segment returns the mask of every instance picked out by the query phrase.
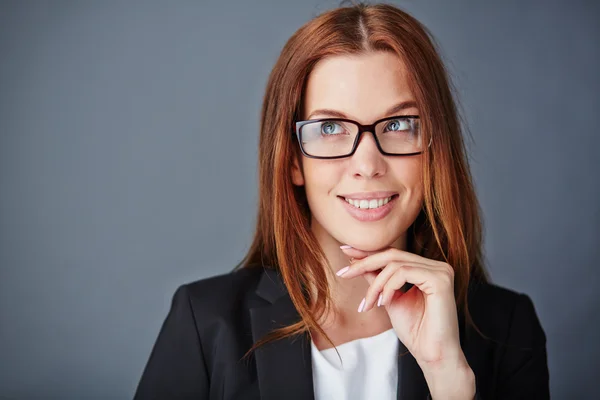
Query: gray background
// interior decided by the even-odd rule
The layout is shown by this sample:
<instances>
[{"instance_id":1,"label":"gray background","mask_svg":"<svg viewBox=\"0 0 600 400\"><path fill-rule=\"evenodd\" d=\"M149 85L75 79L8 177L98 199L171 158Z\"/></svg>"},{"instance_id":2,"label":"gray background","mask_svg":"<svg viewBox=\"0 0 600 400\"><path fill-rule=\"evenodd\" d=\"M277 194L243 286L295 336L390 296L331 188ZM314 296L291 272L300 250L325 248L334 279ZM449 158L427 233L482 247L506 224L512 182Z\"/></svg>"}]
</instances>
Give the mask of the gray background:
<instances>
[{"instance_id":1,"label":"gray background","mask_svg":"<svg viewBox=\"0 0 600 400\"><path fill-rule=\"evenodd\" d=\"M37 1L0 2L0 398L130 399L178 284L231 270L248 248L253 228L256 199L256 151L259 108L268 73L287 38L307 20L339 2L290 0L207 2L195 1ZM531 295L547 334L553 398L594 398L600 368L598 270L600 221L599 136L600 7L596 1L396 1L427 25L438 40L453 77L474 141L470 145L472 167L486 223L486 252L494 282Z\"/></svg>"}]
</instances>

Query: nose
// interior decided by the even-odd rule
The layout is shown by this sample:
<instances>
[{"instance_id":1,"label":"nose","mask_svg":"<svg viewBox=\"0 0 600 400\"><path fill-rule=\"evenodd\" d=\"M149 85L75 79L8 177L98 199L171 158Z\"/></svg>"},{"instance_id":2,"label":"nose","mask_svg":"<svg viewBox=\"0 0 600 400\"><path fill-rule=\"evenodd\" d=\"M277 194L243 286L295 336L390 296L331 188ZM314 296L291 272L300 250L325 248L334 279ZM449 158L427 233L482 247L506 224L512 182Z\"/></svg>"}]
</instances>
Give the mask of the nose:
<instances>
[{"instance_id":1,"label":"nose","mask_svg":"<svg viewBox=\"0 0 600 400\"><path fill-rule=\"evenodd\" d=\"M371 132L364 132L361 137L355 152L350 158L350 171L353 176L357 178L364 178L371 179L385 174L387 166L384 157L379 150L375 141L374 134Z\"/></svg>"}]
</instances>

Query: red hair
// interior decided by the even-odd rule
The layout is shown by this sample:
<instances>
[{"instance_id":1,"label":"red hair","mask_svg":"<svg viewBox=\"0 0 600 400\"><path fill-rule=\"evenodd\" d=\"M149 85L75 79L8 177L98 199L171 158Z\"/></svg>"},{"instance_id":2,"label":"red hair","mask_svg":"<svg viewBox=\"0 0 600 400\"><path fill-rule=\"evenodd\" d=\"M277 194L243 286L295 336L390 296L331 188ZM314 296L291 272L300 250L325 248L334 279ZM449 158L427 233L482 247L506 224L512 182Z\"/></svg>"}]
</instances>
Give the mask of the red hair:
<instances>
[{"instance_id":1,"label":"red hair","mask_svg":"<svg viewBox=\"0 0 600 400\"><path fill-rule=\"evenodd\" d=\"M466 302L468 284L473 279L488 281L482 258L482 225L479 206L474 189L465 150L459 117L446 70L427 29L413 17L392 5L383 4L359 5L334 9L317 16L295 32L285 45L269 77L261 111L259 150L259 204L256 231L249 251L237 267L251 268L256 267L278 268L293 303L301 318L299 322L273 331L254 345L253 349L269 341L315 330L331 342L317 322L331 303L326 274L327 260L310 228L311 215L303 187L294 186L291 179L292 159L302 156L292 133L294 124L303 114L305 84L317 61L329 56L382 51L394 53L404 61L408 69L410 86L419 110L424 143L433 142L422 158L424 196L422 209L407 233L408 251L427 258L446 262L455 269L455 295L458 308L462 310L468 321L473 325ZM315 298L311 298L310 288L314 288Z\"/></svg>"}]
</instances>

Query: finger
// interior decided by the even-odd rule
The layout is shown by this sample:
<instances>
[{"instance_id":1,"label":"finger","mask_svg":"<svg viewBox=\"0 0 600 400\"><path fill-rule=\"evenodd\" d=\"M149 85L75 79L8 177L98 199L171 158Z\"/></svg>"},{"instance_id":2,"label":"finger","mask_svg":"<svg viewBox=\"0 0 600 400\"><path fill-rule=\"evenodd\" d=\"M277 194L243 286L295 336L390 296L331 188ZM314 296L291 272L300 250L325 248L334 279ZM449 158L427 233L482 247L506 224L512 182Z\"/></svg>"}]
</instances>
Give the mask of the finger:
<instances>
[{"instance_id":1,"label":"finger","mask_svg":"<svg viewBox=\"0 0 600 400\"><path fill-rule=\"evenodd\" d=\"M370 254L374 254L377 252L371 252L365 251L351 247L347 246L340 246L340 248L344 254L345 254L351 258L358 259L362 259L370 255Z\"/></svg>"},{"instance_id":2,"label":"finger","mask_svg":"<svg viewBox=\"0 0 600 400\"><path fill-rule=\"evenodd\" d=\"M366 272L366 273L362 275L369 284L375 280L378 274L377 272ZM366 299L364 297L360 304L357 312L361 312L366 311L364 308Z\"/></svg>"},{"instance_id":3,"label":"finger","mask_svg":"<svg viewBox=\"0 0 600 400\"><path fill-rule=\"evenodd\" d=\"M398 273L393 276L387 281L382 290L382 296L381 305L386 306L392 303L393 300L401 296L413 287L414 284L408 282L404 274Z\"/></svg>"},{"instance_id":4,"label":"finger","mask_svg":"<svg viewBox=\"0 0 600 400\"><path fill-rule=\"evenodd\" d=\"M440 268L447 264L440 261L427 258L411 252L395 248L391 248L386 251L371 255L368 258L368 262L379 263L384 262L387 260L401 260L403 261L420 263L429 266L433 268Z\"/></svg>"},{"instance_id":5,"label":"finger","mask_svg":"<svg viewBox=\"0 0 600 400\"><path fill-rule=\"evenodd\" d=\"M394 263L391 263L382 270L372 279L367 279L370 285L365 296L365 305L362 311L367 311L374 307L379 301L379 298L385 284L395 272L398 265ZM370 275L374 274L374 272L366 272L362 275Z\"/></svg>"},{"instance_id":6,"label":"finger","mask_svg":"<svg viewBox=\"0 0 600 400\"><path fill-rule=\"evenodd\" d=\"M419 256L414 260L407 259L400 253L390 252L392 253L386 254L380 253L372 255L360 260L355 260L350 266L341 276L347 278L351 278L362 274L368 271L373 271L384 268L392 262L399 262L416 264L420 265L424 268L435 269L442 268L442 265L438 266L428 262L422 262L425 258ZM432 259L428 261L435 262Z\"/></svg>"},{"instance_id":7,"label":"finger","mask_svg":"<svg viewBox=\"0 0 600 400\"><path fill-rule=\"evenodd\" d=\"M384 287L381 293L381 297L380 306L385 306L389 305L396 300L402 296L415 286L411 283L405 282L399 290L392 289L384 286ZM417 288L414 290L418 290Z\"/></svg>"},{"instance_id":8,"label":"finger","mask_svg":"<svg viewBox=\"0 0 600 400\"><path fill-rule=\"evenodd\" d=\"M405 293L412 288L413 284L409 282L401 276L402 280L397 278L398 271L408 266L416 268L423 268L422 265L414 263L409 264L397 262L392 262L381 271L373 281L370 286L365 297L365 305L364 310L367 311L375 306L376 303L379 306L389 304L396 291L400 295ZM394 279L396 277L393 285L389 284L390 280ZM387 295L383 293L386 287L388 288ZM366 274L370 274L373 272L366 272Z\"/></svg>"},{"instance_id":9,"label":"finger","mask_svg":"<svg viewBox=\"0 0 600 400\"><path fill-rule=\"evenodd\" d=\"M378 272L366 272L366 273L362 275L369 284L370 284L377 278L378 274Z\"/></svg>"},{"instance_id":10,"label":"finger","mask_svg":"<svg viewBox=\"0 0 600 400\"><path fill-rule=\"evenodd\" d=\"M446 264L440 261L431 259L400 249L390 247L385 250L371 254L365 258L366 263L382 264L381 263L387 264L392 261L403 261L420 263L431 266L433 268L441 268Z\"/></svg>"},{"instance_id":11,"label":"finger","mask_svg":"<svg viewBox=\"0 0 600 400\"><path fill-rule=\"evenodd\" d=\"M388 279L383 288L382 303L386 305L390 303L396 292L400 290L405 292L411 289L404 287L407 283L415 286L425 294L430 295L440 291L444 284L445 279L443 271L437 271L410 264L403 264L398 267L393 275Z\"/></svg>"}]
</instances>

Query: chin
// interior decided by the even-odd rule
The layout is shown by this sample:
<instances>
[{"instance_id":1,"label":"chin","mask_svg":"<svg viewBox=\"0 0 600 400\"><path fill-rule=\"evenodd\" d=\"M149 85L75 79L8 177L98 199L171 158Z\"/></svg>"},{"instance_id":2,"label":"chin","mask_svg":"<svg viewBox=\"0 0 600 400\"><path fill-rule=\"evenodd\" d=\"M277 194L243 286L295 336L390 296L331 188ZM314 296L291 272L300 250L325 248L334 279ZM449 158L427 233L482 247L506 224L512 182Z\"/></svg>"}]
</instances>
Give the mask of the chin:
<instances>
[{"instance_id":1,"label":"chin","mask_svg":"<svg viewBox=\"0 0 600 400\"><path fill-rule=\"evenodd\" d=\"M367 251L377 251L390 246L395 242L396 238L391 238L380 236L370 236L368 237L346 237L342 237L340 242L348 245L360 250Z\"/></svg>"}]
</instances>

